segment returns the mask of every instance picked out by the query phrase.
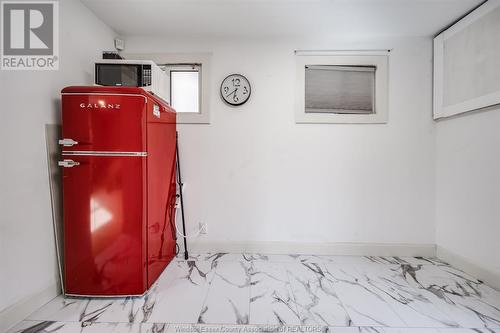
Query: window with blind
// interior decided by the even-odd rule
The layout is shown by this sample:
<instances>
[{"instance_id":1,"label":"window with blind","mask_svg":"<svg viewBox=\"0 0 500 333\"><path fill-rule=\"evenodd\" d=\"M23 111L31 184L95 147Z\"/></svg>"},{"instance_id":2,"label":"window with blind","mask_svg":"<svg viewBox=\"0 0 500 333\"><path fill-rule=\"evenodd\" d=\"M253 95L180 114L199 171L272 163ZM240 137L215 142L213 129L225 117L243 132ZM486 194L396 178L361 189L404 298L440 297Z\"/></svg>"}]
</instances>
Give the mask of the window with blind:
<instances>
[{"instance_id":1,"label":"window with blind","mask_svg":"<svg viewBox=\"0 0 500 333\"><path fill-rule=\"evenodd\" d=\"M373 66L335 66L337 65L323 66L305 66L305 113L312 113L356 114L371 114L375 112L375 74L376 68Z\"/></svg>"},{"instance_id":2,"label":"window with blind","mask_svg":"<svg viewBox=\"0 0 500 333\"><path fill-rule=\"evenodd\" d=\"M386 123L388 119L388 111L389 51L338 51L296 51L296 92L294 97L295 101L295 122L300 123Z\"/></svg>"}]
</instances>

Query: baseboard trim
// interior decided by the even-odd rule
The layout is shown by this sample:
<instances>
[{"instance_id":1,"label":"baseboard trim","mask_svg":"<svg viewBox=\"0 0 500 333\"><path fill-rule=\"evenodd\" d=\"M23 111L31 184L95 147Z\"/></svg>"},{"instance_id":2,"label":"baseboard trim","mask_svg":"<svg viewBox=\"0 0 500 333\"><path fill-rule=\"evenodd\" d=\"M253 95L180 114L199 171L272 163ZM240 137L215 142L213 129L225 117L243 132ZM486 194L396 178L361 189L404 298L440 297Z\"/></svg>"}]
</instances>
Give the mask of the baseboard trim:
<instances>
[{"instance_id":1,"label":"baseboard trim","mask_svg":"<svg viewBox=\"0 0 500 333\"><path fill-rule=\"evenodd\" d=\"M500 291L500 275L494 272L484 268L472 262L468 259L451 251L440 246L437 246L437 257L441 259L455 267L462 270L472 276L484 282L490 286Z\"/></svg>"},{"instance_id":2,"label":"baseboard trim","mask_svg":"<svg viewBox=\"0 0 500 333\"><path fill-rule=\"evenodd\" d=\"M436 257L436 246L433 244L407 244L385 243L308 243L286 242L264 242L260 241L250 242L207 242L197 241L188 244L188 250L194 253L210 252L251 253L282 254L301 254L324 255L363 255L386 256L421 256Z\"/></svg>"},{"instance_id":3,"label":"baseboard trim","mask_svg":"<svg viewBox=\"0 0 500 333\"><path fill-rule=\"evenodd\" d=\"M0 312L0 332L3 332L19 322L23 320L36 310L60 294L60 288L56 283L42 291L26 297L5 309Z\"/></svg>"}]
</instances>

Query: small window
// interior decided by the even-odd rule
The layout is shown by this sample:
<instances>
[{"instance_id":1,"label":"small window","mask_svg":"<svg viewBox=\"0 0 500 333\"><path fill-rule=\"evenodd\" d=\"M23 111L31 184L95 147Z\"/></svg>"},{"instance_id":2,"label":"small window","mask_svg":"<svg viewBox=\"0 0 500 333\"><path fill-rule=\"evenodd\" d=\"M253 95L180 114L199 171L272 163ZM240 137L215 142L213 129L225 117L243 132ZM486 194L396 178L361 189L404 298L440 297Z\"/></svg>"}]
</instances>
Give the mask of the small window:
<instances>
[{"instance_id":1,"label":"small window","mask_svg":"<svg viewBox=\"0 0 500 333\"><path fill-rule=\"evenodd\" d=\"M199 114L201 111L200 107L201 103L201 64L165 64L160 67L166 72L169 77L169 101L172 107L180 114Z\"/></svg>"},{"instance_id":2,"label":"small window","mask_svg":"<svg viewBox=\"0 0 500 333\"><path fill-rule=\"evenodd\" d=\"M373 66L316 66L305 66L305 113L312 113L354 114L370 114L375 113L375 72L376 68Z\"/></svg>"},{"instance_id":3,"label":"small window","mask_svg":"<svg viewBox=\"0 0 500 333\"><path fill-rule=\"evenodd\" d=\"M171 92L171 106L179 113L200 113L199 102L199 72L193 70L189 71L181 70L176 70L171 72L170 80L171 84L170 86Z\"/></svg>"},{"instance_id":4,"label":"small window","mask_svg":"<svg viewBox=\"0 0 500 333\"><path fill-rule=\"evenodd\" d=\"M127 54L127 58L144 59L148 59L153 61L163 69L168 77L165 81L166 85L164 89L165 93L165 99L177 110L176 121L179 124L210 124L210 106L212 78L211 71L211 65L212 53L153 53L151 54L143 53L141 54Z\"/></svg>"},{"instance_id":5,"label":"small window","mask_svg":"<svg viewBox=\"0 0 500 333\"><path fill-rule=\"evenodd\" d=\"M386 123L388 119L388 99L389 87L388 83L389 75L388 71L389 51L296 51L296 70L295 117L296 123Z\"/></svg>"}]
</instances>

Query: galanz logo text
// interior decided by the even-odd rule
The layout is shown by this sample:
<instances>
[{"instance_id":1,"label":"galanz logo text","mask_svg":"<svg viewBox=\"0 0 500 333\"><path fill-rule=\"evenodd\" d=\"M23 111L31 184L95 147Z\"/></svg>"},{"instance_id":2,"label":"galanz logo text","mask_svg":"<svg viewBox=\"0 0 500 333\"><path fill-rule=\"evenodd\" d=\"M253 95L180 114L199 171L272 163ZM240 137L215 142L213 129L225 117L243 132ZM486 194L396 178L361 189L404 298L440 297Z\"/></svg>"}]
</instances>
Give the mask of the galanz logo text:
<instances>
[{"instance_id":1,"label":"galanz logo text","mask_svg":"<svg viewBox=\"0 0 500 333\"><path fill-rule=\"evenodd\" d=\"M80 106L81 109L113 109L118 110L122 107L121 106L120 104L109 104L101 101L97 103L81 103Z\"/></svg>"}]
</instances>

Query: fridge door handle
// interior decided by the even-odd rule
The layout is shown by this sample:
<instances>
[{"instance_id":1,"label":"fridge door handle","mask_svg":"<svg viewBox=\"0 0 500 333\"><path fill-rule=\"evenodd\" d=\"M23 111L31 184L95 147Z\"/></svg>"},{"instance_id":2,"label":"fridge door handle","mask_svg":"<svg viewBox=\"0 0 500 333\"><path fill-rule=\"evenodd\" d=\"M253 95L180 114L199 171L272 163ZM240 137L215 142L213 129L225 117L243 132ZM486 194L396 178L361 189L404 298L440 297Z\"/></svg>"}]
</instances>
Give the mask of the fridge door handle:
<instances>
[{"instance_id":1,"label":"fridge door handle","mask_svg":"<svg viewBox=\"0 0 500 333\"><path fill-rule=\"evenodd\" d=\"M65 159L62 161L58 161L58 166L59 166L63 167L68 168L80 165L80 163L72 160L70 159Z\"/></svg>"},{"instance_id":2,"label":"fridge door handle","mask_svg":"<svg viewBox=\"0 0 500 333\"><path fill-rule=\"evenodd\" d=\"M70 147L74 145L78 144L78 142L72 139L68 138L63 138L65 139L61 139L58 141L60 145L64 146L65 147Z\"/></svg>"}]
</instances>

